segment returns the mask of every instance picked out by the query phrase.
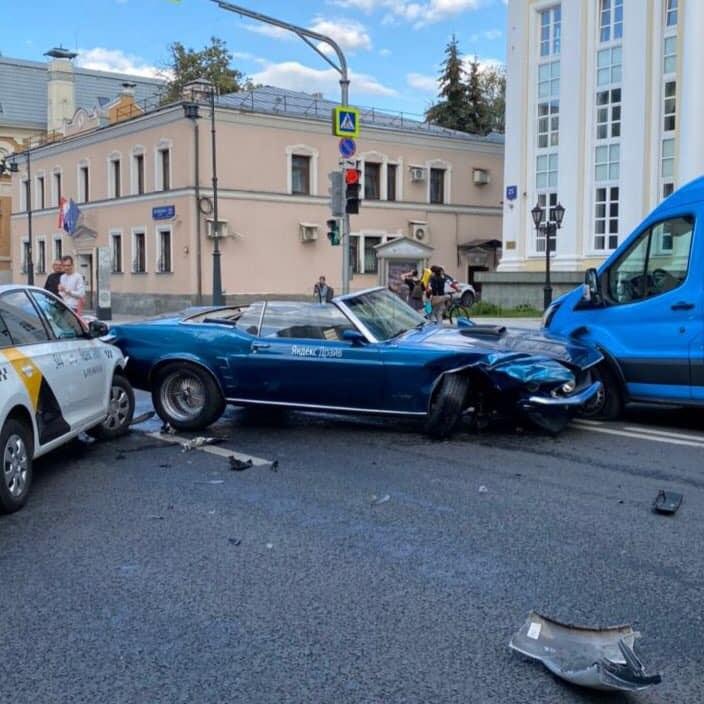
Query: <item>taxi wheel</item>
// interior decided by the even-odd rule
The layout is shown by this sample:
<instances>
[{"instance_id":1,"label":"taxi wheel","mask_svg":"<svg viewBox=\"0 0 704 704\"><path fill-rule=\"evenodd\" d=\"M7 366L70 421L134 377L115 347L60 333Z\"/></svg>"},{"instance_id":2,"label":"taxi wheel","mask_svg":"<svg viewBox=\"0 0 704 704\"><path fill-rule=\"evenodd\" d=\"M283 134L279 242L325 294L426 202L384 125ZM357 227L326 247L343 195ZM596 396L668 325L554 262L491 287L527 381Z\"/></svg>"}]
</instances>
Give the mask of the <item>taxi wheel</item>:
<instances>
[{"instance_id":1,"label":"taxi wheel","mask_svg":"<svg viewBox=\"0 0 704 704\"><path fill-rule=\"evenodd\" d=\"M26 424L14 419L8 419L0 433L0 513L11 513L21 508L26 502L32 480L32 457L33 451L32 434Z\"/></svg>"},{"instance_id":2,"label":"taxi wheel","mask_svg":"<svg viewBox=\"0 0 704 704\"><path fill-rule=\"evenodd\" d=\"M461 419L465 400L469 387L469 380L456 374L446 374L435 393L431 403L425 430L433 439L445 439L451 436L456 429Z\"/></svg>"},{"instance_id":3,"label":"taxi wheel","mask_svg":"<svg viewBox=\"0 0 704 704\"><path fill-rule=\"evenodd\" d=\"M201 430L215 422L223 413L226 403L218 386L212 376L204 369L196 365L185 362L168 364L156 372L152 387L152 396L154 407L162 420L168 423L176 430L192 431Z\"/></svg>"},{"instance_id":4,"label":"taxi wheel","mask_svg":"<svg viewBox=\"0 0 704 704\"><path fill-rule=\"evenodd\" d=\"M617 420L623 411L623 399L615 376L606 365L600 364L591 370L591 377L593 381L598 381L602 382L602 388L595 397L579 410L579 417L590 419L609 420Z\"/></svg>"},{"instance_id":5,"label":"taxi wheel","mask_svg":"<svg viewBox=\"0 0 704 704\"><path fill-rule=\"evenodd\" d=\"M128 433L130 424L133 417L135 405L134 393L130 383L124 376L117 374L113 377L111 388L108 415L102 423L88 431L90 435L102 440L110 440L123 436Z\"/></svg>"}]
</instances>

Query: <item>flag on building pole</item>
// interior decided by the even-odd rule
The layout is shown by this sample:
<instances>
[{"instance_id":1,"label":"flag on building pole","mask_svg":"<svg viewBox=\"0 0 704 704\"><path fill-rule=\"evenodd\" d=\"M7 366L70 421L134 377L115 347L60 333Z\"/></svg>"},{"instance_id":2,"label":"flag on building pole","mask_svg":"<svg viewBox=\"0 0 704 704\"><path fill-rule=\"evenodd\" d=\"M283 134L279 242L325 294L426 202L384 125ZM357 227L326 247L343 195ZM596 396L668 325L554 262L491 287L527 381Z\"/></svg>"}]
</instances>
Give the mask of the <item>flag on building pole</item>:
<instances>
[{"instance_id":1,"label":"flag on building pole","mask_svg":"<svg viewBox=\"0 0 704 704\"><path fill-rule=\"evenodd\" d=\"M68 201L65 197L61 196L59 203L58 223L57 225L58 229L64 229L65 218L68 208Z\"/></svg>"},{"instance_id":2,"label":"flag on building pole","mask_svg":"<svg viewBox=\"0 0 704 704\"><path fill-rule=\"evenodd\" d=\"M63 200L59 223L61 228L71 236L75 233L81 213L73 199L69 199L67 203L63 198Z\"/></svg>"}]
</instances>

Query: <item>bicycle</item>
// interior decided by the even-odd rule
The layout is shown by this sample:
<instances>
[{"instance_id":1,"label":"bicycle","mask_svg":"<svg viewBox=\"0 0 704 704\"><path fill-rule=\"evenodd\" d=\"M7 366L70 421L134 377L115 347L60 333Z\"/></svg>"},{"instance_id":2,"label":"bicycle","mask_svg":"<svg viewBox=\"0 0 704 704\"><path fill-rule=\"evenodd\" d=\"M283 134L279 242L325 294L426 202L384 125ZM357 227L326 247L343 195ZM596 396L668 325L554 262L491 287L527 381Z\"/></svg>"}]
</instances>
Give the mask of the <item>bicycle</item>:
<instances>
[{"instance_id":1,"label":"bicycle","mask_svg":"<svg viewBox=\"0 0 704 704\"><path fill-rule=\"evenodd\" d=\"M471 308L473 301L468 306L463 302L463 298L457 294L451 296L447 304L444 316L449 319L451 325L455 325L458 318L465 318L469 319L471 315Z\"/></svg>"}]
</instances>

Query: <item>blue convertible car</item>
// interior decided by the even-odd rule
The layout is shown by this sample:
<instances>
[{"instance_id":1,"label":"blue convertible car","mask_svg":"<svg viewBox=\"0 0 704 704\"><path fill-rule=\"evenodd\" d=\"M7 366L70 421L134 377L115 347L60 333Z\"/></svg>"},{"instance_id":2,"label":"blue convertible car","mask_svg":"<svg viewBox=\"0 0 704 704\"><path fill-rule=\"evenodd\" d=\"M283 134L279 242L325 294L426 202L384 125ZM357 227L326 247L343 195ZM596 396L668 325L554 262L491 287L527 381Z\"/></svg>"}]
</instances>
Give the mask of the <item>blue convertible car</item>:
<instances>
[{"instance_id":1,"label":"blue convertible car","mask_svg":"<svg viewBox=\"0 0 704 704\"><path fill-rule=\"evenodd\" d=\"M428 322L388 290L378 288L335 298L331 304L288 302L258 302L245 306L202 309L175 317L113 327L110 337L129 359L126 372L135 387L150 390L159 416L178 430L200 430L219 418L227 403L243 406L262 406L417 417L425 421L427 432L436 437L449 437L463 414L526 416L550 432L562 429L573 413L600 391L600 383L591 379L590 369L602 360L600 353L583 345L527 331L508 331L502 327L473 325L468 321L456 329Z\"/></svg>"}]
</instances>

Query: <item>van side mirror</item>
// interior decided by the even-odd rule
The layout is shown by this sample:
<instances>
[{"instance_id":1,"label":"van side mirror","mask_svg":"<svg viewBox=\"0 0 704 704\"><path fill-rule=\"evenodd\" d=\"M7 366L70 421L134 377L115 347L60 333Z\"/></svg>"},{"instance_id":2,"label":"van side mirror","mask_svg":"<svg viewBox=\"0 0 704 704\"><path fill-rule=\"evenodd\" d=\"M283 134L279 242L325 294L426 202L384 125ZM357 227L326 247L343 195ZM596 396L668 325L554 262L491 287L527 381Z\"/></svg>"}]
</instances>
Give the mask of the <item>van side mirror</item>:
<instances>
[{"instance_id":1,"label":"van side mirror","mask_svg":"<svg viewBox=\"0 0 704 704\"><path fill-rule=\"evenodd\" d=\"M585 272L584 300L590 302L595 305L600 305L602 301L601 291L599 277L596 268L590 268Z\"/></svg>"}]
</instances>

